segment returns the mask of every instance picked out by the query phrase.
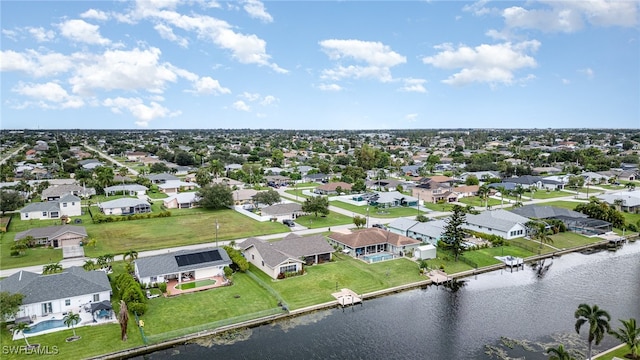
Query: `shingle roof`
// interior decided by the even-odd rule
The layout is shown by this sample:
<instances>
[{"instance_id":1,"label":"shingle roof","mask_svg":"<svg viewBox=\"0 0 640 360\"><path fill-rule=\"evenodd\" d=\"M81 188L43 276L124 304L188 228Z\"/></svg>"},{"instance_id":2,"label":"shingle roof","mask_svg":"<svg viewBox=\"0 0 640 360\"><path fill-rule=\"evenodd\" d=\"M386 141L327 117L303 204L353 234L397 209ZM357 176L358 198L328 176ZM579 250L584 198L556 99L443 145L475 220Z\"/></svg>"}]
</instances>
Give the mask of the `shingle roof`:
<instances>
[{"instance_id":1,"label":"shingle roof","mask_svg":"<svg viewBox=\"0 0 640 360\"><path fill-rule=\"evenodd\" d=\"M241 243L242 248L245 250L250 247L255 247L263 259L266 265L273 268L289 259L300 261L301 257L311 256L321 254L332 253L336 251L326 240L323 235L317 235L304 237L294 234L290 234L282 240L274 242L267 242L263 240L255 238L250 238Z\"/></svg>"},{"instance_id":2,"label":"shingle roof","mask_svg":"<svg viewBox=\"0 0 640 360\"><path fill-rule=\"evenodd\" d=\"M117 185L104 188L105 193L113 192L128 191L144 191L148 190L148 188L142 185L136 184L129 184L127 185Z\"/></svg>"},{"instance_id":3,"label":"shingle roof","mask_svg":"<svg viewBox=\"0 0 640 360\"><path fill-rule=\"evenodd\" d=\"M23 304L29 304L68 298L107 291L111 291L111 287L106 273L102 271L86 271L80 267L71 267L60 273L48 275L42 275L25 271L20 271L1 281L0 282L0 290L12 293L20 293L24 295Z\"/></svg>"},{"instance_id":4,"label":"shingle roof","mask_svg":"<svg viewBox=\"0 0 640 360\"><path fill-rule=\"evenodd\" d=\"M151 205L147 201L134 198L122 198L100 203L98 205L101 209L108 208L119 208L135 206L142 204Z\"/></svg>"},{"instance_id":5,"label":"shingle roof","mask_svg":"<svg viewBox=\"0 0 640 360\"><path fill-rule=\"evenodd\" d=\"M58 201L50 201L46 202L39 202L27 204L25 207L20 210L21 213L38 212L45 212L58 211L60 210L60 206Z\"/></svg>"},{"instance_id":6,"label":"shingle roof","mask_svg":"<svg viewBox=\"0 0 640 360\"><path fill-rule=\"evenodd\" d=\"M565 216L573 218L584 218L589 217L582 213L567 209L549 206L529 205L528 205L510 210L513 213L529 218L541 219L557 217L558 216Z\"/></svg>"},{"instance_id":7,"label":"shingle roof","mask_svg":"<svg viewBox=\"0 0 640 360\"><path fill-rule=\"evenodd\" d=\"M266 207L261 210L263 214L275 216L292 214L293 213L302 211L302 207L301 204L295 203L284 203L280 204L277 204Z\"/></svg>"},{"instance_id":8,"label":"shingle roof","mask_svg":"<svg viewBox=\"0 0 640 360\"><path fill-rule=\"evenodd\" d=\"M207 248L196 250L185 250L164 254L136 259L134 263L138 271L139 276L144 278L147 277L163 275L195 270L215 266L226 265L230 265L231 261L225 250L221 248ZM201 252L216 251L220 254L221 260L181 266L179 266L175 256L203 253Z\"/></svg>"},{"instance_id":9,"label":"shingle roof","mask_svg":"<svg viewBox=\"0 0 640 360\"><path fill-rule=\"evenodd\" d=\"M496 209L498 210L485 211L478 214L468 214L466 217L466 222L467 224L491 228L503 231L507 231L514 227L517 224L526 224L530 219L502 209Z\"/></svg>"},{"instance_id":10,"label":"shingle roof","mask_svg":"<svg viewBox=\"0 0 640 360\"><path fill-rule=\"evenodd\" d=\"M34 228L24 231L20 232L15 235L15 240L19 240L24 238L28 236L31 236L36 239L46 238L48 239L52 238L56 238L64 234L70 232L81 236L88 237L85 226L62 225L64 226L51 226L38 228Z\"/></svg>"},{"instance_id":11,"label":"shingle roof","mask_svg":"<svg viewBox=\"0 0 640 360\"><path fill-rule=\"evenodd\" d=\"M352 248L364 247L365 246L388 243L393 245L400 246L416 244L420 244L420 241L384 230L377 228L369 228L367 229L357 230L350 233L343 233L333 232L328 237Z\"/></svg>"},{"instance_id":12,"label":"shingle roof","mask_svg":"<svg viewBox=\"0 0 640 360\"><path fill-rule=\"evenodd\" d=\"M431 237L432 238L439 239L445 231L446 221L442 220L434 220L436 221L420 222L410 229L413 232Z\"/></svg>"},{"instance_id":13,"label":"shingle roof","mask_svg":"<svg viewBox=\"0 0 640 360\"><path fill-rule=\"evenodd\" d=\"M388 227L400 230L405 231L411 228L416 225L419 221L403 218L397 218L388 224Z\"/></svg>"}]
</instances>

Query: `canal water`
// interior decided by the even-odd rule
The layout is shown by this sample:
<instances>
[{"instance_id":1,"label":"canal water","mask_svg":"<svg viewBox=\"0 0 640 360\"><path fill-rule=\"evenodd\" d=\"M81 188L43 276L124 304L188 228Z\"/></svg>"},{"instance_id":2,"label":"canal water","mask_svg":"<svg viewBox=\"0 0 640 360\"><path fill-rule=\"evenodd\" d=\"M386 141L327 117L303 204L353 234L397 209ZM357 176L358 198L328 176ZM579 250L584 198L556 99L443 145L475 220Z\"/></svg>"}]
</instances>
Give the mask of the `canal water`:
<instances>
[{"instance_id":1,"label":"canal water","mask_svg":"<svg viewBox=\"0 0 640 360\"><path fill-rule=\"evenodd\" d=\"M579 303L596 304L608 311L612 317L612 329L620 326L618 319L640 318L640 242L627 244L615 252L605 250L590 254L568 254L553 260L552 267L540 278L531 267L512 272L505 270L482 274L468 279L455 289L435 285L367 301L351 308L325 310L240 332L230 336L204 339L197 344L187 344L146 355L145 359L206 359L211 358L234 359L538 359L547 359L543 352L545 348L562 343L570 349L586 353L586 334L576 335L574 313ZM611 336L606 336L604 341L593 351L601 351L617 344Z\"/></svg>"}]
</instances>

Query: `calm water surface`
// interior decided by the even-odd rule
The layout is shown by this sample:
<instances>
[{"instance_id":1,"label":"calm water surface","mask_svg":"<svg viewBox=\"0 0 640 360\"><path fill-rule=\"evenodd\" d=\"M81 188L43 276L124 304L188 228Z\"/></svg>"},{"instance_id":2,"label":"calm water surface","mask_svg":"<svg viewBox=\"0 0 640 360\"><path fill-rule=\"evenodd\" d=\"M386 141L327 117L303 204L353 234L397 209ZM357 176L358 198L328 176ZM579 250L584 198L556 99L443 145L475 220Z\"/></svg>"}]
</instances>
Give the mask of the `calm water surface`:
<instances>
[{"instance_id":1,"label":"calm water surface","mask_svg":"<svg viewBox=\"0 0 640 360\"><path fill-rule=\"evenodd\" d=\"M345 309L331 309L252 329L245 340L225 345L188 344L146 355L146 359L206 359L213 358L236 359L532 359L548 359L542 354L543 349L561 342L570 348L586 351L586 336L575 335L573 314L579 303L597 304L612 314L612 328L619 328L618 319L640 318L640 242L628 244L616 252L605 251L588 255L575 253L554 259L550 270L540 279L529 266L517 272L497 271L466 279L465 285L456 291L435 286L367 301L363 305ZM608 335L597 350L601 350L618 344Z\"/></svg>"}]
</instances>

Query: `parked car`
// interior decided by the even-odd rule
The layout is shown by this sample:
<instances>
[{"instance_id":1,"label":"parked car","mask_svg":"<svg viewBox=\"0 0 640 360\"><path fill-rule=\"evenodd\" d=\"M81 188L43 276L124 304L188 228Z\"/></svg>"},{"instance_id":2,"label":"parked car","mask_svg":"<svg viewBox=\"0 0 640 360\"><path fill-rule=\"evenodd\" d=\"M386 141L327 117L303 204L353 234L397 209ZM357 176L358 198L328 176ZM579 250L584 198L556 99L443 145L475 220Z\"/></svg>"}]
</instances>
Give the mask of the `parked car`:
<instances>
[{"instance_id":1,"label":"parked car","mask_svg":"<svg viewBox=\"0 0 640 360\"><path fill-rule=\"evenodd\" d=\"M386 230L386 227L382 224L373 224L372 227L379 228L385 230Z\"/></svg>"},{"instance_id":2,"label":"parked car","mask_svg":"<svg viewBox=\"0 0 640 360\"><path fill-rule=\"evenodd\" d=\"M284 224L290 227L294 227L295 225L294 221L290 219L285 219L283 220L283 224Z\"/></svg>"}]
</instances>

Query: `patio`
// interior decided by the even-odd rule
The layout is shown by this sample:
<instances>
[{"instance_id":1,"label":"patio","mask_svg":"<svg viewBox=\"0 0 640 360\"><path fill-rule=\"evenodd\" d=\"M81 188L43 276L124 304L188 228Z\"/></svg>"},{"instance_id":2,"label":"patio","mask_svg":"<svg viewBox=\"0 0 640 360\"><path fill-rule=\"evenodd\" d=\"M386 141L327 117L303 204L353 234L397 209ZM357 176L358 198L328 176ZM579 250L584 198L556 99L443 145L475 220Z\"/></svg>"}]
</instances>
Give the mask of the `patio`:
<instances>
[{"instance_id":1,"label":"patio","mask_svg":"<svg viewBox=\"0 0 640 360\"><path fill-rule=\"evenodd\" d=\"M214 276L214 277L185 281L178 282L178 279L171 279L167 281L167 296L174 296L186 293L190 293L225 286L229 284L228 280L222 276ZM185 284L196 283L204 280L212 280L216 282L214 284L198 286L188 289L180 289L176 287L179 285L184 286Z\"/></svg>"}]
</instances>

